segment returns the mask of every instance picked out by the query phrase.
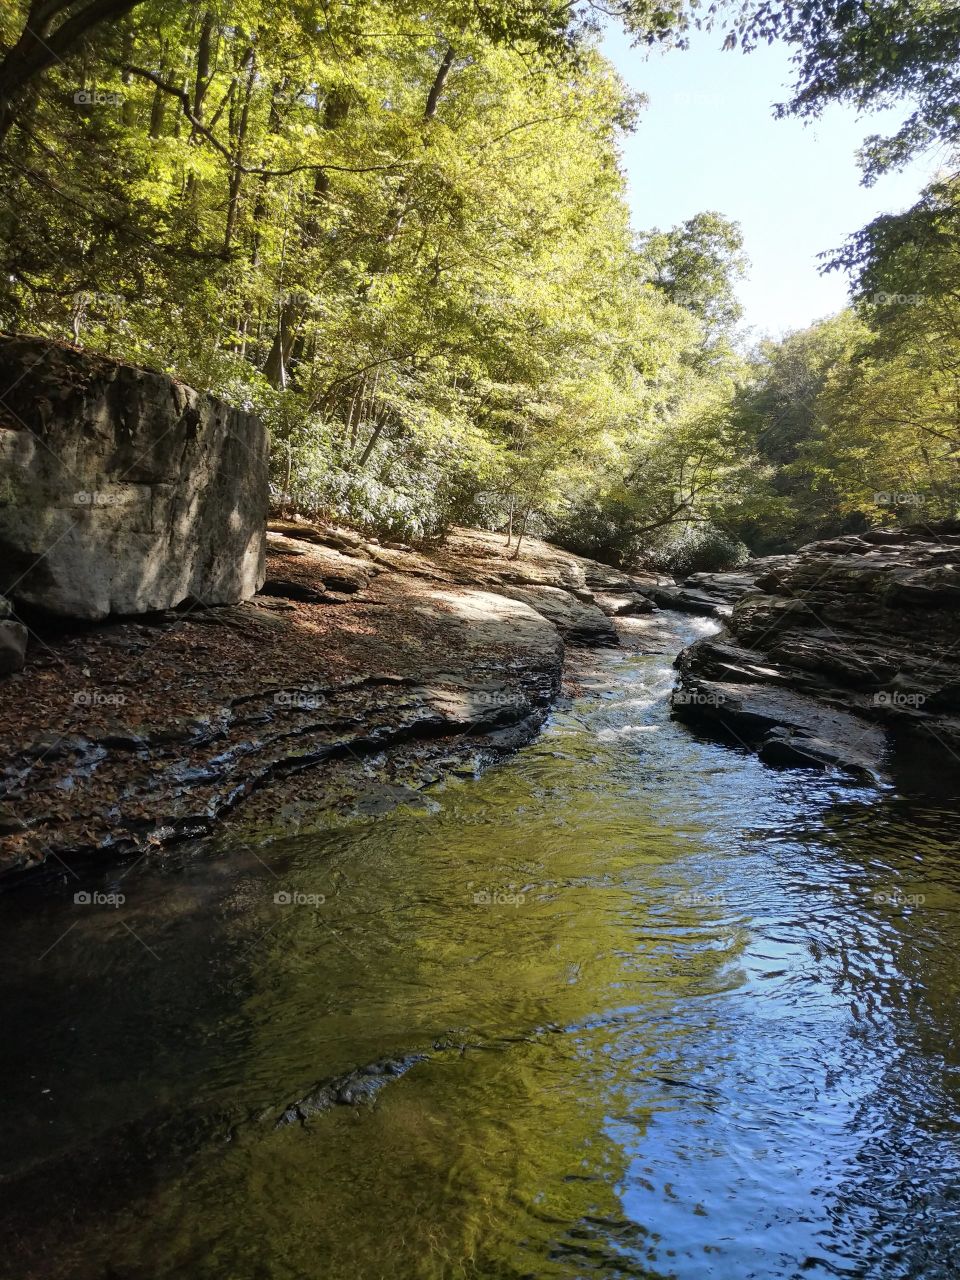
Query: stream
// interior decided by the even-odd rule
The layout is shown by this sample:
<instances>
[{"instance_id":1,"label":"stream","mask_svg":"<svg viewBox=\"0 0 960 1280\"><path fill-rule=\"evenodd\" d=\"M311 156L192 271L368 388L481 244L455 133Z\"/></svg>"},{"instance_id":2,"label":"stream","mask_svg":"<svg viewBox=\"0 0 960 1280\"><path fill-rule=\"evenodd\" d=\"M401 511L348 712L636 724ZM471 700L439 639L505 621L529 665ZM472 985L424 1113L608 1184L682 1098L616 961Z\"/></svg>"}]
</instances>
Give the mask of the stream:
<instances>
[{"instance_id":1,"label":"stream","mask_svg":"<svg viewBox=\"0 0 960 1280\"><path fill-rule=\"evenodd\" d=\"M960 1275L960 867L957 810L934 779L877 790L835 774L767 769L745 750L703 740L669 718L673 656L715 624L668 613L632 624L623 647L574 657L575 692L558 705L539 740L478 778L453 779L389 815L246 846L235 833L85 877L0 898L3 1095L0 1105L0 1276L81 1280L419 1280L624 1277L733 1280L836 1277L948 1279Z\"/></svg>"}]
</instances>

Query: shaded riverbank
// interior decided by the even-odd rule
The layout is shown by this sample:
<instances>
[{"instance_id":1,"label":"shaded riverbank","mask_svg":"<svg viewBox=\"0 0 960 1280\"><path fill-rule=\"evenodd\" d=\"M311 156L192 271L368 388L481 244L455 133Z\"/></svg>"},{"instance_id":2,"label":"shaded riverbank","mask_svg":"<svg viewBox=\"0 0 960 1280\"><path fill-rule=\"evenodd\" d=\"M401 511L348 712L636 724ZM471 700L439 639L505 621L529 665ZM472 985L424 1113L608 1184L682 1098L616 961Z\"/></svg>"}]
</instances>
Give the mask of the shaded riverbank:
<instances>
[{"instance_id":1,"label":"shaded riverbank","mask_svg":"<svg viewBox=\"0 0 960 1280\"><path fill-rule=\"evenodd\" d=\"M533 540L515 561L497 536L460 530L432 554L368 542L348 532L290 524L272 527L264 591L242 606L209 608L196 600L177 610L79 628L34 619L28 668L0 683L2 794L0 805L0 878L21 877L43 867L54 875L71 874L80 862L108 863L183 839L206 835L235 812L289 832L309 824L320 808L348 816L384 810L454 770L471 774L535 736L559 687L566 645L616 645L613 616L647 612L653 607L640 593L657 575L625 575Z\"/></svg>"},{"instance_id":2,"label":"shaded riverbank","mask_svg":"<svg viewBox=\"0 0 960 1280\"><path fill-rule=\"evenodd\" d=\"M73 887L29 888L0 902L7 1094L0 1216L14 1245L0 1273L25 1278L301 1277L583 1277L836 1277L945 1280L960 1268L956 1162L960 1067L954 936L960 912L956 813L936 796L872 790L823 770L771 771L746 751L703 742L669 717L674 653L714 624L665 614L628 623L621 647L583 655L542 736L478 780L452 780L377 821L339 821L310 833L252 840L249 830L156 852L140 864L82 881L91 897L123 894L123 903L75 906ZM277 1128L287 1109L335 1085L339 1098Z\"/></svg>"}]
</instances>

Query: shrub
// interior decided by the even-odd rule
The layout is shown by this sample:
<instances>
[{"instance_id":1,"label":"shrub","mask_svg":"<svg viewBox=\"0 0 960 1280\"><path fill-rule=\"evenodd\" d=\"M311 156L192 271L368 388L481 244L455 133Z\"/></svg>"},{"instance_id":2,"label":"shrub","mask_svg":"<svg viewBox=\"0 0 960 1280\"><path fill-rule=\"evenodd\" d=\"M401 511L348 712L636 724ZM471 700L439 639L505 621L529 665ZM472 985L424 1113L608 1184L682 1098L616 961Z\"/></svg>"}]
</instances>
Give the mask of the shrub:
<instances>
[{"instance_id":1,"label":"shrub","mask_svg":"<svg viewBox=\"0 0 960 1280\"><path fill-rule=\"evenodd\" d=\"M746 563L751 554L746 545L713 525L705 522L679 535L674 533L657 546L648 550L645 559L650 566L663 572L668 572L680 580L698 572L718 572L734 569Z\"/></svg>"},{"instance_id":2,"label":"shrub","mask_svg":"<svg viewBox=\"0 0 960 1280\"><path fill-rule=\"evenodd\" d=\"M639 522L634 502L629 494L608 493L582 499L563 514L548 530L547 535L567 550L620 568L629 568L642 558L642 540L635 530Z\"/></svg>"}]
</instances>

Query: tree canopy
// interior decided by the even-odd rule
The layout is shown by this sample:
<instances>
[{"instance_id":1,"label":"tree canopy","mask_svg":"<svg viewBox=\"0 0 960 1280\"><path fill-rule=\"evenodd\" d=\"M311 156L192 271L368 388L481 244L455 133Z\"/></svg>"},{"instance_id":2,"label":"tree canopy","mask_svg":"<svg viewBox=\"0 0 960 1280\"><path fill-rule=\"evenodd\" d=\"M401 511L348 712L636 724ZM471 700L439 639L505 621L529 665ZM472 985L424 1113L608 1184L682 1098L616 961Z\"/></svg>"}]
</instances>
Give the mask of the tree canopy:
<instances>
[{"instance_id":1,"label":"tree canopy","mask_svg":"<svg viewBox=\"0 0 960 1280\"><path fill-rule=\"evenodd\" d=\"M644 108L600 53L596 33L611 13L641 42L682 41L694 11L673 0L410 3L406 0L216 0L194 7L168 0L19 0L0 14L0 326L67 340L166 371L263 415L272 430L275 506L348 521L403 538L438 536L453 521L484 523L516 538L533 528L621 561L704 536L741 555L740 538L757 547L888 515L869 495L917 485L938 512L953 504L956 185L940 182L907 214L877 219L838 255L857 280L856 312L743 356L737 286L747 266L739 226L708 209L669 229L632 229L619 148ZM945 5L763 4L740 13L737 42L783 37L798 47L800 77L792 109L812 112L836 97L867 105L912 92L919 104L911 131L882 154L883 163L951 130L953 12Z\"/></svg>"},{"instance_id":2,"label":"tree canopy","mask_svg":"<svg viewBox=\"0 0 960 1280\"><path fill-rule=\"evenodd\" d=\"M955 151L960 137L960 8L951 0L762 0L758 3L747 0L728 32L728 45L750 49L764 41L784 40L796 49L796 78L791 99L779 107L781 114L818 115L830 102L844 102L864 111L906 100L911 104L907 118L892 136L873 135L867 141L863 156L868 182L890 167L897 167L935 142Z\"/></svg>"}]
</instances>

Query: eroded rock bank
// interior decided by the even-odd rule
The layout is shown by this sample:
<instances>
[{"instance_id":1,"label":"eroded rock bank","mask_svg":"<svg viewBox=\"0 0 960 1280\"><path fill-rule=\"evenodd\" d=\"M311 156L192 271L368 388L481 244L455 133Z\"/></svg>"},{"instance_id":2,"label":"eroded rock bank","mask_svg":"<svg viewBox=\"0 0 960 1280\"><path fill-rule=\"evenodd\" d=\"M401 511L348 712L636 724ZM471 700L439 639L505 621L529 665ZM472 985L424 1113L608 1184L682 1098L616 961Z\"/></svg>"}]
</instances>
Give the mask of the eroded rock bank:
<instances>
[{"instance_id":1,"label":"eroded rock bank","mask_svg":"<svg viewBox=\"0 0 960 1280\"><path fill-rule=\"evenodd\" d=\"M246 831L296 829L325 815L372 814L410 798L450 771L470 773L535 736L560 686L565 644L616 645L615 617L654 608L643 594L654 578L627 575L531 540L513 561L497 536L460 530L431 555L363 540L352 532L292 523L273 526L268 538L266 582L254 600L219 608L194 600L181 608L58 630L32 623L28 667L0 682L3 766L0 808L0 878L9 882L41 869L63 875L81 859L134 856L169 841L203 835L233 814Z\"/></svg>"},{"instance_id":2,"label":"eroded rock bank","mask_svg":"<svg viewBox=\"0 0 960 1280\"><path fill-rule=\"evenodd\" d=\"M898 530L879 530L816 543L764 567L753 586L733 607L724 631L695 643L678 657L679 684L672 701L676 716L755 747L763 759L775 765L834 765L876 777L883 774L889 751L920 742L937 752L946 771L960 767L960 521Z\"/></svg>"},{"instance_id":3,"label":"eroded rock bank","mask_svg":"<svg viewBox=\"0 0 960 1280\"><path fill-rule=\"evenodd\" d=\"M209 604L235 603L253 595L262 583L268 494L268 440L263 424L253 415L231 407L168 376L43 339L0 335L0 591L18 607L30 606L70 619L98 619L111 614L134 614L173 607L190 598ZM7 643L0 652L0 670L16 667Z\"/></svg>"},{"instance_id":4,"label":"eroded rock bank","mask_svg":"<svg viewBox=\"0 0 960 1280\"><path fill-rule=\"evenodd\" d=\"M754 589L759 579L776 568L786 565L792 557L780 555L751 560L739 570L695 573L677 582L662 580L652 584L645 593L651 601L665 608L687 613L724 619L730 616L734 605L743 595Z\"/></svg>"}]
</instances>

